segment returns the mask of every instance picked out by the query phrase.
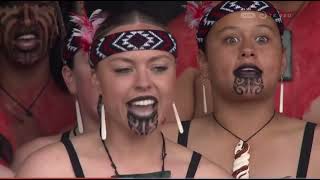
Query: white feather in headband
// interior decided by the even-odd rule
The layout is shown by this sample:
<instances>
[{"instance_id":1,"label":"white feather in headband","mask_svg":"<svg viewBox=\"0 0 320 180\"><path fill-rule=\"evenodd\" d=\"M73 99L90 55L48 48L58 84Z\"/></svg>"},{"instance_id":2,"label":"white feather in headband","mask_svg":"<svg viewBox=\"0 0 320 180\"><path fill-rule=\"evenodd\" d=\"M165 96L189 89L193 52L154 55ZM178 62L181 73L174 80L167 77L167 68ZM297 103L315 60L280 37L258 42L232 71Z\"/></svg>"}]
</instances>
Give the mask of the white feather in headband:
<instances>
[{"instance_id":1,"label":"white feather in headband","mask_svg":"<svg viewBox=\"0 0 320 180\"><path fill-rule=\"evenodd\" d=\"M80 28L73 28L73 36L77 36L81 38L81 48L87 52L88 51L93 39L93 37L100 24L107 18L107 14L102 13L102 11L101 9L97 9L91 14L89 18L87 17L86 12L84 16L78 15L74 15L70 16L71 18L71 22L73 22Z\"/></svg>"},{"instance_id":2,"label":"white feather in headband","mask_svg":"<svg viewBox=\"0 0 320 180\"><path fill-rule=\"evenodd\" d=\"M214 7L214 3L213 3L210 1L187 1L187 4L182 7L186 8L186 13L185 20L190 28L195 29L197 29L200 22L203 16L207 13Z\"/></svg>"}]
</instances>

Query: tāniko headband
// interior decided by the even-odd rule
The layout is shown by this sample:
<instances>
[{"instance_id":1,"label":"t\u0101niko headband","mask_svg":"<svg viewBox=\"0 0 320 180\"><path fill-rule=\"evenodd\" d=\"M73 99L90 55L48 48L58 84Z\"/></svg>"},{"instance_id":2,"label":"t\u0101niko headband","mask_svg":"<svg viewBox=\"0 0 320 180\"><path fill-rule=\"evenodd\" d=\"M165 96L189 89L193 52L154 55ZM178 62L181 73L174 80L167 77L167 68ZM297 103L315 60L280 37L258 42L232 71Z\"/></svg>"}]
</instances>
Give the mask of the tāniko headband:
<instances>
[{"instance_id":1,"label":"t\u0101niko headband","mask_svg":"<svg viewBox=\"0 0 320 180\"><path fill-rule=\"evenodd\" d=\"M177 46L175 40L170 33L164 31L158 30L131 30L133 31L128 31L111 34L104 37L100 39L95 40L92 44L90 52L90 62L92 67L96 66L98 62L105 58L114 54L123 52L141 50L157 50L166 51L170 53L175 57L177 57Z\"/></svg>"},{"instance_id":2,"label":"t\u0101niko headband","mask_svg":"<svg viewBox=\"0 0 320 180\"><path fill-rule=\"evenodd\" d=\"M80 43L81 41L81 37L78 36L74 36L73 33L71 33L66 37L68 37L65 43L64 42L63 55L63 63L66 64L71 63L73 60L74 56L76 53L81 47Z\"/></svg>"},{"instance_id":3,"label":"t\u0101niko headband","mask_svg":"<svg viewBox=\"0 0 320 180\"><path fill-rule=\"evenodd\" d=\"M275 9L271 3L264 1L222 1L203 16L200 22L197 33L197 38L198 44L201 49L204 49L205 46L204 41L207 35L211 28L218 20L231 13L233 13L239 11L252 11L261 12L271 17L276 23L278 27L280 34L282 35L284 30L284 26L281 18L279 12Z\"/></svg>"}]
</instances>

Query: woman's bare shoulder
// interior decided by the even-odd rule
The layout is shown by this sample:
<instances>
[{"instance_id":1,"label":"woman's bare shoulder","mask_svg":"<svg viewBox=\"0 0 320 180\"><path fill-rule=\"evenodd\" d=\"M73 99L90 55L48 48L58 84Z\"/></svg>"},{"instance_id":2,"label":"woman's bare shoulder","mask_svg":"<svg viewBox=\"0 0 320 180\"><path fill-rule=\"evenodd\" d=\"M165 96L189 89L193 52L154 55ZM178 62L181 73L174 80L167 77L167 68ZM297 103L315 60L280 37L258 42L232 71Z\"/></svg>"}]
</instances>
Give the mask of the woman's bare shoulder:
<instances>
[{"instance_id":1,"label":"woman's bare shoulder","mask_svg":"<svg viewBox=\"0 0 320 180\"><path fill-rule=\"evenodd\" d=\"M0 178L10 178L14 177L14 175L13 171L5 166L0 164Z\"/></svg>"},{"instance_id":2,"label":"woman's bare shoulder","mask_svg":"<svg viewBox=\"0 0 320 180\"><path fill-rule=\"evenodd\" d=\"M46 146L30 154L30 155L19 168L16 173L16 177L26 178L27 177L73 177L73 172L70 165L70 161L66 152L66 150L63 144L58 142Z\"/></svg>"},{"instance_id":3,"label":"woman's bare shoulder","mask_svg":"<svg viewBox=\"0 0 320 180\"><path fill-rule=\"evenodd\" d=\"M276 124L278 128L277 129L277 130L287 134L293 134L300 133L300 134L304 132L307 121L298 119L296 118L290 117L283 115L280 114L278 118L279 119L278 124Z\"/></svg>"},{"instance_id":4,"label":"woman's bare shoulder","mask_svg":"<svg viewBox=\"0 0 320 180\"><path fill-rule=\"evenodd\" d=\"M50 144L58 142L61 135L53 135L55 136L50 136L37 138L25 144L24 144L19 148L17 150L15 154L14 160L11 166L11 167L15 172L23 162L29 155L43 147L44 147Z\"/></svg>"}]
</instances>

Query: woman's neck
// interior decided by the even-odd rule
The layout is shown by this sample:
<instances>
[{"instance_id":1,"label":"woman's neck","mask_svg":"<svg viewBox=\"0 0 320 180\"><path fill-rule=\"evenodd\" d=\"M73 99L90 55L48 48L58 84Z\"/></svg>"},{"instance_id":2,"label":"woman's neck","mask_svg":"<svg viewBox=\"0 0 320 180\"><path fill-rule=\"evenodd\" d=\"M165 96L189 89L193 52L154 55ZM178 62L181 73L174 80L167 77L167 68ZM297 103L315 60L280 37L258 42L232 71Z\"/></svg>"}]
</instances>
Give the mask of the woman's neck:
<instances>
[{"instance_id":1,"label":"woman's neck","mask_svg":"<svg viewBox=\"0 0 320 180\"><path fill-rule=\"evenodd\" d=\"M89 133L94 132L99 130L99 124L100 120L98 116L99 115L97 115L93 113L88 112L86 111L90 111L90 109L86 110L82 110L81 108L81 114L83 126L84 133ZM78 131L77 133L79 133Z\"/></svg>"},{"instance_id":2,"label":"woman's neck","mask_svg":"<svg viewBox=\"0 0 320 180\"><path fill-rule=\"evenodd\" d=\"M89 121L89 119L85 120L87 118L82 117L83 129L83 134L86 134L95 132L99 130L99 127L98 120L94 120L90 119ZM76 136L81 135L81 133L79 131L78 125L76 126L74 130L76 134Z\"/></svg>"},{"instance_id":3,"label":"woman's neck","mask_svg":"<svg viewBox=\"0 0 320 180\"><path fill-rule=\"evenodd\" d=\"M140 174L153 172L160 171L164 161L161 155L163 150L163 143L162 139L161 132L157 129L149 135L143 136L135 135L134 132L129 132L127 128L118 129L120 128L111 127L107 125L107 138L105 142L104 142L116 167L119 174ZM141 164L138 166L134 165L136 164Z\"/></svg>"},{"instance_id":4,"label":"woman's neck","mask_svg":"<svg viewBox=\"0 0 320 180\"><path fill-rule=\"evenodd\" d=\"M161 134L159 130L155 130L155 131L148 135L137 135L132 131L126 132L124 131L128 131L128 129L123 127L121 131L120 129L117 130L112 127L109 128L107 128L107 137L106 144L112 149L120 154L134 154L137 156L151 156L151 157L156 154L157 158L161 151L162 143L162 139ZM123 147L127 147L128 148L123 148Z\"/></svg>"},{"instance_id":5,"label":"woman's neck","mask_svg":"<svg viewBox=\"0 0 320 180\"><path fill-rule=\"evenodd\" d=\"M267 101L257 101L253 102L247 101L243 101L235 103L233 102L229 103L225 101L220 101L215 98L213 111L215 118L212 119L218 127L217 121L224 126L224 127L240 137L245 139L245 138L249 137L266 123L270 120L274 112L273 100L271 99Z\"/></svg>"}]
</instances>

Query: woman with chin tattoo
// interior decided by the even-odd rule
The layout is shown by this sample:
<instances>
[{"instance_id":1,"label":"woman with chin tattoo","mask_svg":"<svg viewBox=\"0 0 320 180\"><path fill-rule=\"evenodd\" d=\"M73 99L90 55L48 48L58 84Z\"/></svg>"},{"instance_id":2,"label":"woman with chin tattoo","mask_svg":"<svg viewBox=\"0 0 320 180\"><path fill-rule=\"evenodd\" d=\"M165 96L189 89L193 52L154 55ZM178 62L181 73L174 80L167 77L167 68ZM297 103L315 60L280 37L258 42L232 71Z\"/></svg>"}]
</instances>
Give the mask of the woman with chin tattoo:
<instances>
[{"instance_id":1,"label":"woman with chin tattoo","mask_svg":"<svg viewBox=\"0 0 320 180\"><path fill-rule=\"evenodd\" d=\"M300 178L311 177L320 177L319 169L320 155L320 131L316 124L287 117L275 110L274 99L276 87L285 70L286 62L285 50L282 46L281 38L284 28L280 15L272 5L265 1L223 1L213 7L209 4L197 27L197 37L199 49L199 59L206 72L211 83L212 107L212 113L208 113L205 117L190 121L183 121L184 134L179 134L174 126L169 124L165 128L164 133L172 140L201 153L210 160L216 162L228 171L235 178L265 178L296 177Z\"/></svg>"},{"instance_id":2,"label":"woman with chin tattoo","mask_svg":"<svg viewBox=\"0 0 320 180\"><path fill-rule=\"evenodd\" d=\"M100 131L73 138L69 143L64 145L60 143L43 148L28 158L17 173L17 177L90 177L135 178L159 177L166 178L201 178L229 178L225 171L197 153L164 138L160 128L173 102L176 70L176 56L177 48L175 40L162 24L140 10L134 9L124 9L111 14L101 25L95 34L90 50L90 63L93 69L92 80L100 94L100 110L101 126ZM46 162L45 167L42 162Z\"/></svg>"}]
</instances>

